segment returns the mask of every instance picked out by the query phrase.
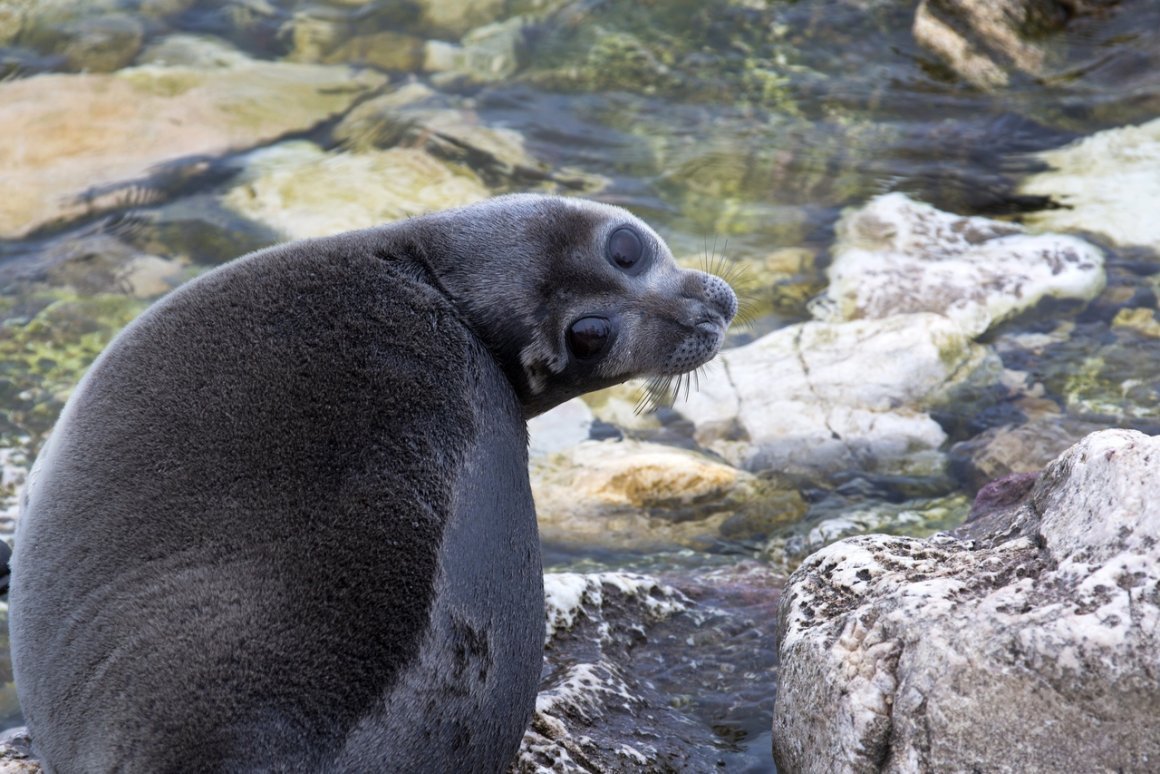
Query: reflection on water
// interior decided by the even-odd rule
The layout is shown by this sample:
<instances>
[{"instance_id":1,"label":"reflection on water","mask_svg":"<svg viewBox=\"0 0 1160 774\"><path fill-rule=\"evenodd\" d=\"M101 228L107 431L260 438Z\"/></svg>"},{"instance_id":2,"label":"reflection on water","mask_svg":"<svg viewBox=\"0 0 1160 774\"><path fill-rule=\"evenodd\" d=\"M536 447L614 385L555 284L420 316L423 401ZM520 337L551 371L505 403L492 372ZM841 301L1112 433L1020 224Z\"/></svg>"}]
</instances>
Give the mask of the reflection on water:
<instances>
[{"instance_id":1,"label":"reflection on water","mask_svg":"<svg viewBox=\"0 0 1160 774\"><path fill-rule=\"evenodd\" d=\"M391 84L351 99L363 102L412 81L429 85L435 96L419 104L405 128L389 128L409 144L453 153L452 174L480 175L494 193L553 184L503 172L512 162L469 134L429 146L431 111L456 109L464 125L515 132L528 158L591 196L631 208L656 226L681 258L695 264L719 253L748 270L752 327L730 340L735 344L808 316L806 302L819 290L838 213L879 193L902 191L950 212L1013 217L1048 205L1046 197L1017 194L1018 179L1043 165L1029 155L1101 129L1160 116L1160 3L1128 0L1035 39L1044 62L1037 76L1013 71L1007 86L992 91L968 84L914 40L914 3L888 0L778 0L509 2L490 26L484 2L462 6L428 2L126 1L45 5L0 34L0 76L16 80L46 73L111 71L142 64L179 32L210 36L260 60L354 65L389 77ZM110 336L157 294L221 262L281 238L275 230L230 208L222 195L237 184L251 148L243 141L209 156L167 159L127 186L118 180L89 211L44 218L37 232L0 238L0 382L5 514L13 515L16 486L76 378ZM545 564L552 569L626 568L680 578L747 558L787 569L811 535L842 525L926 534L960 516L970 489L949 475L903 481L861 470L838 479L799 482L810 508L804 523L779 533L666 552L545 545ZM1139 366L1138 349L1109 339L1109 324L1124 303L1155 308L1155 256L1109 250L1110 292L1085 312L1072 340L1027 351L1003 350L1007 367L1032 371L1063 406L1093 407L1125 425L1155 423L1158 398L1141 386L1125 417L1106 405L1117 376ZM773 648L771 626L754 624L735 608L738 638L765 631L770 639L754 649L756 690L702 686L702 715L718 718L720 742L736 771L767 771ZM1019 413L999 397L975 396L968 417L949 407L938 419L955 441L971 438ZM337 150L336 119L323 116L276 139L312 140L326 151ZM1003 334L1037 333L1055 328L1034 315L1010 324ZM19 718L9 678L0 699L0 725ZM695 679L677 667L658 682ZM501 21L517 12L530 13L524 26ZM435 66L436 53L460 64ZM215 49L200 61L232 56ZM926 515L894 522L901 511ZM949 497L954 508L928 506Z\"/></svg>"}]
</instances>

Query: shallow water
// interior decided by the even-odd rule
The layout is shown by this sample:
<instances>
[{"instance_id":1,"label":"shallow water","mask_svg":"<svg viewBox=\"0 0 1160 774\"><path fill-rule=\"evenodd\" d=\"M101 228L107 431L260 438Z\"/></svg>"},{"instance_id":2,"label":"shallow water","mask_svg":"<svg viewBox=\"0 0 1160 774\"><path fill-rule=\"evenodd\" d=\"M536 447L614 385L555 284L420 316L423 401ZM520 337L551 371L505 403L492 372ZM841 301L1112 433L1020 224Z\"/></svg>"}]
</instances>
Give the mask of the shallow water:
<instances>
[{"instance_id":1,"label":"shallow water","mask_svg":"<svg viewBox=\"0 0 1160 774\"><path fill-rule=\"evenodd\" d=\"M495 83L407 68L386 69L393 86L410 81L431 85L453 107L471 111L479 125L518 132L529 154L551 168L606 178L592 198L629 207L654 225L681 259L695 265L722 253L734 265L752 269L743 285L752 318L748 328L733 333L732 344L809 316L804 303L819 289L840 210L883 192L902 191L947 211L1013 218L1046 203L1014 191L1021 176L1041 166L1028 155L1107 127L1141 122L1160 116L1160 3L1128 0L1042 38L1050 68L1042 78L1016 76L1008 88L988 93L964 83L915 42L911 30L915 3L886 0L643 2L585 0L560 4L523 31L516 71ZM6 451L2 493L12 517L16 487L75 379L113 333L157 294L116 295L117 255L102 252L105 237L164 258L181 257L170 286L279 237L271 229L224 210L218 199L240 168L240 151L214 158L185 160L137 181L90 213L50 224L24 238L0 240L0 444ZM68 57L84 25L118 10L139 21L141 50L175 32L220 36L258 59L308 58L298 41L307 22L320 22L335 41L388 31L417 40L458 40L457 31L424 20L413 2L124 2L67 3L16 35L0 33L0 73L11 79L79 69ZM1050 332L1062 320L1078 323L1069 340L1034 352L1003 350L1007 366L1035 372L1055 400L1086 419L1154 431L1160 430L1160 397L1155 392L1158 339L1125 340L1110 333L1110 321L1122 305L1156 308L1156 255L1108 246L1110 291L1086 309L1050 309L1010 322L991 338ZM639 552L546 544L545 563L551 570L626 569L675 577L748 559L790 570L817 522L851 511L959 495L943 521L913 521L912 534L928 534L961 519L973 487L953 474L912 481L853 471L834 480L801 482L810 507L804 522L781 533L671 552ZM701 713L717 722L731 771L772 770L768 753L774 641L754 644L754 658L769 675L761 690L741 695L704 689ZM936 417L954 442L969 439L1018 413L999 398L981 395L960 411L951 406ZM814 261L800 276L769 283L754 266L780 248L805 248ZM1108 407L1103 386L1130 375L1142 386ZM333 148L333 121L326 121L291 134ZM0 724L19 719L10 684L0 698ZM492 193L536 187L524 178L487 180ZM324 60L367 66L363 55L339 56L336 42ZM772 556L767 538L781 539L785 555Z\"/></svg>"}]
</instances>

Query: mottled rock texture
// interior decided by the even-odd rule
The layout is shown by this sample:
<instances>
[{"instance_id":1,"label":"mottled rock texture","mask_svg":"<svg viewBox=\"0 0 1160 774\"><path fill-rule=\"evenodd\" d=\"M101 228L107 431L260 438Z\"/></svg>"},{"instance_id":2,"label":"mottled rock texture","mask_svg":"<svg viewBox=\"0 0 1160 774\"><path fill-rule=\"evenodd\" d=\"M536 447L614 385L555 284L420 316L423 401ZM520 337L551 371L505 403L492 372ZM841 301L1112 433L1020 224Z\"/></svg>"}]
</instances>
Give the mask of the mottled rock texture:
<instances>
[{"instance_id":1,"label":"mottled rock texture","mask_svg":"<svg viewBox=\"0 0 1160 774\"><path fill-rule=\"evenodd\" d=\"M760 771L768 767L768 747L749 751L729 741L749 734L739 733L767 711L767 690L773 679L773 651L758 638L772 633L778 590L784 578L756 564L740 564L683 580L679 589L656 577L617 572L591 573L547 573L545 579L547 630L544 671L534 715L511 770L512 774L581 774L585 772L673 772Z\"/></svg>"},{"instance_id":2,"label":"mottled rock texture","mask_svg":"<svg viewBox=\"0 0 1160 774\"><path fill-rule=\"evenodd\" d=\"M846 213L836 226L838 240L832 249L833 261L828 269L829 289L811 306L816 318L831 321L885 317L902 313L935 312L953 319L972 336L980 335L997 323L1028 310L1047 297L1090 301L1105 287L1104 259L1098 248L1076 237L1051 234L1029 235L1020 225L979 217L965 217L941 211L898 192L877 197L864 206Z\"/></svg>"},{"instance_id":3,"label":"mottled rock texture","mask_svg":"<svg viewBox=\"0 0 1160 774\"><path fill-rule=\"evenodd\" d=\"M696 424L697 440L735 465L748 469L828 474L853 469L923 476L939 470L944 460L939 450L947 435L926 411L968 385L987 383L998 376L997 358L971 340L958 324L943 315L922 313L836 323L808 322L779 329L750 344L723 352L700 379L700 388L676 409Z\"/></svg>"},{"instance_id":4,"label":"mottled rock texture","mask_svg":"<svg viewBox=\"0 0 1160 774\"><path fill-rule=\"evenodd\" d=\"M1020 188L1021 194L1050 196L1059 206L1029 214L1027 221L1037 229L1093 231L1119 245L1145 245L1160 253L1160 219L1156 218L1157 202L1160 198L1160 118L1140 125L1104 130L1063 147L1036 154L1050 169L1027 178Z\"/></svg>"},{"instance_id":5,"label":"mottled rock texture","mask_svg":"<svg viewBox=\"0 0 1160 774\"><path fill-rule=\"evenodd\" d=\"M1160 755L1160 439L1124 429L1092 433L1052 462L1032 485L1026 475L996 493L959 529L927 540L881 536L859 537L833 544L811 556L791 578L780 605L780 680L773 724L775 758L780 770L797 772L1040 771L1155 771Z\"/></svg>"}]
</instances>

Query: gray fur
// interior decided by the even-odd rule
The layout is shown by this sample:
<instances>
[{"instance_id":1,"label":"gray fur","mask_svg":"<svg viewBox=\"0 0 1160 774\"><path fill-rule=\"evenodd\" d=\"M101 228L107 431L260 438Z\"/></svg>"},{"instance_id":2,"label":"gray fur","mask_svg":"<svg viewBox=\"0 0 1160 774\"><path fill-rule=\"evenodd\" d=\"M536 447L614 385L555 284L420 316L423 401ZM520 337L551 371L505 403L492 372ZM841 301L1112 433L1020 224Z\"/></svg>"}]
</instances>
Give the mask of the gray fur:
<instances>
[{"instance_id":1,"label":"gray fur","mask_svg":"<svg viewBox=\"0 0 1160 774\"><path fill-rule=\"evenodd\" d=\"M501 771L515 753L533 707L542 661L543 605L539 544L527 471L525 420L577 394L642 375L672 373L702 364L716 352L737 302L721 280L677 268L660 238L622 209L551 197L512 196L382 227L275 247L239 259L179 289L147 311L108 347L76 389L29 477L12 564L10 630L17 689L37 751L50 772L274 771L278 772ZM575 319L594 313L615 319L616 337L603 357L583 364L569 353L565 332ZM605 260L605 242L613 229L628 223L651 241L648 270L631 278Z\"/></svg>"}]
</instances>

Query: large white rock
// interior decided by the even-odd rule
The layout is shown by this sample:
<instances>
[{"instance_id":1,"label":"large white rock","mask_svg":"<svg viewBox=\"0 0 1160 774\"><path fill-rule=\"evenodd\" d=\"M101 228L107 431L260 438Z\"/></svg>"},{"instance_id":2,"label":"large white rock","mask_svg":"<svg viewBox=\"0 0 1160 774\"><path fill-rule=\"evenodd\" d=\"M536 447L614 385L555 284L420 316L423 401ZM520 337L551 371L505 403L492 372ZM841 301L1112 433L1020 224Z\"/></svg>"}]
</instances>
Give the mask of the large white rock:
<instances>
[{"instance_id":1,"label":"large white rock","mask_svg":"<svg viewBox=\"0 0 1160 774\"><path fill-rule=\"evenodd\" d=\"M1004 504L1002 496L957 531L926 540L878 535L847 539L816 552L791 576L780 606L780 673L773 728L778 769L803 772L1036 771L1152 771L1160 757L1160 483L1160 438L1122 429L1091 434L1055 460L1027 493Z\"/></svg>"},{"instance_id":2,"label":"large white rock","mask_svg":"<svg viewBox=\"0 0 1160 774\"><path fill-rule=\"evenodd\" d=\"M1028 214L1024 220L1038 229L1087 231L1100 234L1119 245L1146 245L1160 253L1160 219L1157 215L1160 199L1160 118L1144 124L1106 130L1063 147L1037 155L1053 169L1029 177L1018 190L1024 194L1048 196L1065 206Z\"/></svg>"},{"instance_id":3,"label":"large white rock","mask_svg":"<svg viewBox=\"0 0 1160 774\"><path fill-rule=\"evenodd\" d=\"M972 342L960 326L944 316L927 313L841 323L808 322L777 330L750 344L723 352L696 392L676 408L696 424L698 441L745 469L828 473L853 469L929 474L944 461L938 449L947 436L926 411L968 382L996 379L1000 368L994 355Z\"/></svg>"},{"instance_id":4,"label":"large white rock","mask_svg":"<svg viewBox=\"0 0 1160 774\"><path fill-rule=\"evenodd\" d=\"M912 200L900 192L877 197L861 208L847 213L838 223L832 263L828 270L830 286L812 307L815 317L830 321L885 317L901 313L936 312L956 320L972 337L983 333L994 324L1029 309L1046 297L1091 300L1105 287L1104 257L1096 247L1075 237L1050 234L1028 235L1021 226L980 217L961 217Z\"/></svg>"}]
</instances>

